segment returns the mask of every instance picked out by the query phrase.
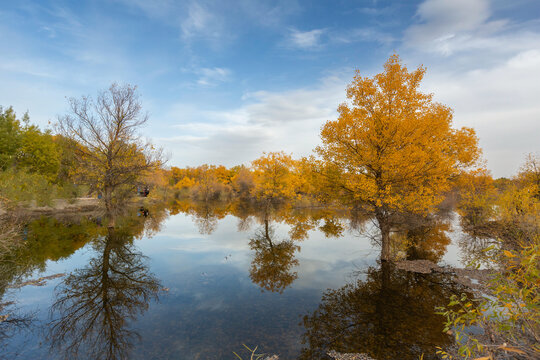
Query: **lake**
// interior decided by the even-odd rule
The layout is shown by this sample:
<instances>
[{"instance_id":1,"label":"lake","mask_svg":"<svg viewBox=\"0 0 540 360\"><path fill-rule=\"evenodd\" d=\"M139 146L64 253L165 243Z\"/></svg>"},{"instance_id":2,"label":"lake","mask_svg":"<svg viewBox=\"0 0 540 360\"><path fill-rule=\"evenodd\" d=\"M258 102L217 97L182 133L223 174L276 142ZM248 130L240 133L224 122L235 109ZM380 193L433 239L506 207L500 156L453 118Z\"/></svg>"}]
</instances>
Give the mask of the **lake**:
<instances>
[{"instance_id":1,"label":"lake","mask_svg":"<svg viewBox=\"0 0 540 360\"><path fill-rule=\"evenodd\" d=\"M244 346L257 347L257 353L277 354L283 359L327 359L326 352L332 349L342 352L365 352L377 359L418 359L423 352L425 359L433 358L436 346L448 347L453 339L442 332L443 318L434 314L434 307L446 305L450 296L465 291L445 276L409 273L379 262L376 232L370 218L330 209L296 209L284 207L263 210L239 203L208 205L183 201L167 207L159 206L135 209L127 216L116 218L114 227L104 226L105 219L99 216L37 219L25 225L22 232L25 243L21 249L3 256L1 291L4 308L1 314L10 313L10 321L0 322L1 357L12 359L235 359L234 351L247 360L250 356ZM394 250L403 257L431 259L442 264L463 266L459 242L464 236L455 216L411 227L404 234L395 234L414 246ZM40 278L41 283L19 284Z\"/></svg>"}]
</instances>

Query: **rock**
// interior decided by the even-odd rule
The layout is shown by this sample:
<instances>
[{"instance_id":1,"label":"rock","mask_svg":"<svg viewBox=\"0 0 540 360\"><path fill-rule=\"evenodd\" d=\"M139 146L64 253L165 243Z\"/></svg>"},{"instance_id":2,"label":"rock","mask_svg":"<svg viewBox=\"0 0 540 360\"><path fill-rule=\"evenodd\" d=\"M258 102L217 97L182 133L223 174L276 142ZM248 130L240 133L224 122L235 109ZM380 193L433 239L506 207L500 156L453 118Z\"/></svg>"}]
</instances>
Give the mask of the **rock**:
<instances>
[{"instance_id":1,"label":"rock","mask_svg":"<svg viewBox=\"0 0 540 360\"><path fill-rule=\"evenodd\" d=\"M427 274L431 273L436 269L441 267L431 261L427 260L403 260L401 261L395 262L396 267L401 270Z\"/></svg>"},{"instance_id":2,"label":"rock","mask_svg":"<svg viewBox=\"0 0 540 360\"><path fill-rule=\"evenodd\" d=\"M335 351L331 350L333 351L328 352L328 355L333 358L337 360L375 360L369 356L365 354L357 353L339 353Z\"/></svg>"}]
</instances>

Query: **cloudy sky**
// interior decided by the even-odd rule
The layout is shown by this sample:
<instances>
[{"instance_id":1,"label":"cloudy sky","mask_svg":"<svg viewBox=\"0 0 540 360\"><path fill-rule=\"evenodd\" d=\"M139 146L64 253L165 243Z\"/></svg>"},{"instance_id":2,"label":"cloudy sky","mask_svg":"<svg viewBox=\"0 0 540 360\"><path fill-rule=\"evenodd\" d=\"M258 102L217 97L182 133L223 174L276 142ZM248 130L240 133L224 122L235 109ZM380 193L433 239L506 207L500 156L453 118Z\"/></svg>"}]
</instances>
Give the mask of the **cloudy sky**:
<instances>
[{"instance_id":1,"label":"cloudy sky","mask_svg":"<svg viewBox=\"0 0 540 360\"><path fill-rule=\"evenodd\" d=\"M455 125L476 128L488 166L495 176L512 176L528 152L540 152L540 2L536 0L426 0L422 1L344 0L322 1L211 0L193 1L155 0L20 1L0 0L0 106L13 106L20 115L28 110L32 121L45 128L67 110L66 97L91 95L115 82L138 84L144 108L151 114L143 133L171 154L169 165L190 166L208 163L230 166L251 161L265 151L285 150L297 157L309 154L319 141L319 129L326 120L335 119L337 105L345 100L345 89L357 68L368 77L382 71L382 65L392 53L398 53L410 70L422 64L428 69L423 85L425 91L434 93L436 100L453 107Z\"/></svg>"}]
</instances>

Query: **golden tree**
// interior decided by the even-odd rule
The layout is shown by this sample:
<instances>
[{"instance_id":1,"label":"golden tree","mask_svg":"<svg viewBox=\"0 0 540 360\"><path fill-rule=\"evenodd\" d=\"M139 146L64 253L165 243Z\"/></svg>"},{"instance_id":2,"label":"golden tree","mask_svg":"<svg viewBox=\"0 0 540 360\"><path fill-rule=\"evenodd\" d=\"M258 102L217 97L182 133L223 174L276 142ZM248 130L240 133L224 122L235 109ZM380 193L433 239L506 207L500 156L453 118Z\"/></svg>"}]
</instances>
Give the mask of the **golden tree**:
<instances>
[{"instance_id":1,"label":"golden tree","mask_svg":"<svg viewBox=\"0 0 540 360\"><path fill-rule=\"evenodd\" d=\"M339 116L337 120L329 121L324 124L321 131L322 145L315 150L322 158L326 174L342 193L349 204L359 204L373 212L381 233L382 247L381 260L390 259L390 235L393 215L397 212L406 211L425 214L441 201L441 194L450 188L450 180L462 170L476 163L480 155L474 130L470 128L452 129L452 111L449 107L433 101L433 95L420 92L419 87L426 68L420 67L410 73L397 56L393 54L384 65L384 71L372 78L362 77L358 71L347 91L350 102L340 105L338 109Z\"/></svg>"},{"instance_id":2,"label":"golden tree","mask_svg":"<svg viewBox=\"0 0 540 360\"><path fill-rule=\"evenodd\" d=\"M254 194L259 199L271 200L295 197L299 179L294 170L295 161L288 155L283 152L271 152L265 154L252 162L254 182L255 186L253 190Z\"/></svg>"}]
</instances>

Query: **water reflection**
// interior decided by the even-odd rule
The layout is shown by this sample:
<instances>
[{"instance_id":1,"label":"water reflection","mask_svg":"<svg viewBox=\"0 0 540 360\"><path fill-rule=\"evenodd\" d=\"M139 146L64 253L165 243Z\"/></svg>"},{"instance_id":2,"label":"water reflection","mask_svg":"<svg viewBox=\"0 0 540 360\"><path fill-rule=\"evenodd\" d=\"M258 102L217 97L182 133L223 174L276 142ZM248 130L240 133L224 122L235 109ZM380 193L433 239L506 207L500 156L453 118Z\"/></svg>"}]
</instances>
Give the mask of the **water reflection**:
<instances>
[{"instance_id":1,"label":"water reflection","mask_svg":"<svg viewBox=\"0 0 540 360\"><path fill-rule=\"evenodd\" d=\"M297 279L298 275L293 269L299 263L295 256L295 252L300 250L300 246L296 245L293 240L276 240L274 230L271 226L268 217L263 220L263 226L257 230L249 242L250 249L254 251L254 255L249 272L251 280L262 288L269 291L282 293L284 289L291 285L293 281Z\"/></svg>"},{"instance_id":2,"label":"water reflection","mask_svg":"<svg viewBox=\"0 0 540 360\"><path fill-rule=\"evenodd\" d=\"M305 345L301 358L322 358L326 349L350 352L366 352L377 358L410 358L424 352L427 359L435 344L443 346L451 340L439 331L443 319L433 315L434 306L446 304L452 291L457 291L446 278L402 273L390 267L371 267L358 281L340 288L353 268L361 263L362 269L376 263L376 254L366 237L355 236L367 228L369 216L325 208L298 209L286 204L267 206L247 201L221 202L178 201L170 208L148 206L135 208L125 217L118 217L111 228L106 216L66 221L43 217L27 225L25 245L5 258L22 260L25 264L10 265L8 275L3 276L2 291L11 283L37 270L45 271L48 260L65 260L84 245L86 250L54 267L63 273L75 268L56 288L46 331L51 353L66 358L142 358L159 357L228 358L244 344L261 346L263 352L279 352L283 358L296 358L302 346L299 340L304 329L298 325L298 316L310 313L305 319ZM413 219L404 217L402 224L394 229L396 251L402 258L440 261L450 240L447 233L450 228L445 218ZM140 246L152 256L152 267L169 290L158 306L151 306L161 285L157 277L151 273L146 257L136 248L134 240L159 233L168 214L186 213L168 222L163 233L150 241L141 241ZM35 349L34 358L47 357L40 350ZM327 291L319 305L320 295L328 287L337 289ZM49 304L42 296L43 308L49 308ZM33 287L34 295L42 290ZM197 229L203 236L194 235Z\"/></svg>"},{"instance_id":3,"label":"water reflection","mask_svg":"<svg viewBox=\"0 0 540 360\"><path fill-rule=\"evenodd\" d=\"M436 263L440 261L446 252L447 246L452 242L448 234L450 228L449 217L432 217L411 219L407 217L411 220L405 222L406 226L402 234L405 246L406 260L416 260L421 259L430 260Z\"/></svg>"},{"instance_id":4,"label":"water reflection","mask_svg":"<svg viewBox=\"0 0 540 360\"><path fill-rule=\"evenodd\" d=\"M450 296L464 290L460 287L454 284L449 277L441 274L429 275L400 271L388 263L384 263L379 267L369 267L365 280L359 280L335 290L327 290L323 296L321 304L314 312L304 317L303 324L306 329L303 340L306 347L302 350L301 359L327 359L326 352L332 350L343 352L357 352L366 353L376 359L418 359L423 353L425 359L435 358L435 346L447 346L452 342L452 338L442 332L443 317L434 314L435 307L446 305Z\"/></svg>"},{"instance_id":5,"label":"water reflection","mask_svg":"<svg viewBox=\"0 0 540 360\"><path fill-rule=\"evenodd\" d=\"M19 309L14 301L7 301L0 304L0 348L3 352L0 356L0 358L14 358L17 351L17 349L8 349L7 345L9 340L16 335L29 329L35 322L35 313L31 312L25 312Z\"/></svg>"},{"instance_id":6,"label":"water reflection","mask_svg":"<svg viewBox=\"0 0 540 360\"><path fill-rule=\"evenodd\" d=\"M42 217L24 225L18 239L19 245L0 251L0 298L9 286L20 281L35 271L44 271L48 260L56 261L67 258L80 248L97 236L98 225L91 220L83 218L66 220Z\"/></svg>"},{"instance_id":7,"label":"water reflection","mask_svg":"<svg viewBox=\"0 0 540 360\"><path fill-rule=\"evenodd\" d=\"M133 244L133 227L111 227L106 228L106 234L96 239L94 245L97 255L90 259L89 264L70 273L55 290L56 299L50 310L52 320L49 325L49 332L47 337L50 342L51 352L61 354L63 358L120 359L126 358L131 347L138 336L137 332L129 328L129 323L147 310L151 300L156 299L160 286L159 280L150 272L146 264L144 255L138 252Z\"/></svg>"}]
</instances>

